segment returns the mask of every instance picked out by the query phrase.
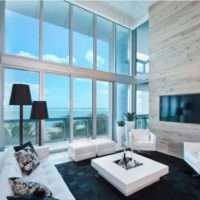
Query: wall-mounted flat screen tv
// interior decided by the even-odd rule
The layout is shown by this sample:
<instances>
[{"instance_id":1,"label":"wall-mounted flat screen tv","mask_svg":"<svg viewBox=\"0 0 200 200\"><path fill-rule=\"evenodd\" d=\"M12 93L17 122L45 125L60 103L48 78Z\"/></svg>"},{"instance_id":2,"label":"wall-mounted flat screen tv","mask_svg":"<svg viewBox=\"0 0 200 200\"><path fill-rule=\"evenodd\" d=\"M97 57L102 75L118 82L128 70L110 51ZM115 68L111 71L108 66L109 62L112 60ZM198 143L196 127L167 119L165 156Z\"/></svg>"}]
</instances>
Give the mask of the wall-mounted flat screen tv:
<instances>
[{"instance_id":1,"label":"wall-mounted flat screen tv","mask_svg":"<svg viewBox=\"0 0 200 200\"><path fill-rule=\"evenodd\" d=\"M200 94L188 94L184 95L178 95L164 96L160 96L160 121L177 122L185 123L189 123L200 124Z\"/></svg>"}]
</instances>

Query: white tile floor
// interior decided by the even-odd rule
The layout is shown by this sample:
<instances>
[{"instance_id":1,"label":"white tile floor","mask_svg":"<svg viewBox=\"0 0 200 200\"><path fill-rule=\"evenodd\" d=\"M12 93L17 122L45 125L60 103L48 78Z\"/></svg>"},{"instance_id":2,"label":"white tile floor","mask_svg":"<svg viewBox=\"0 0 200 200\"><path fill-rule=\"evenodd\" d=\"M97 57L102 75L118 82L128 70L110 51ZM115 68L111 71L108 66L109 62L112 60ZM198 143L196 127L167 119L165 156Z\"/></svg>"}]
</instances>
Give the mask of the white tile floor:
<instances>
[{"instance_id":1,"label":"white tile floor","mask_svg":"<svg viewBox=\"0 0 200 200\"><path fill-rule=\"evenodd\" d=\"M55 165L58 164L72 161L72 160L69 156L67 151L63 151L65 152L51 153L50 155L50 159Z\"/></svg>"}]
</instances>

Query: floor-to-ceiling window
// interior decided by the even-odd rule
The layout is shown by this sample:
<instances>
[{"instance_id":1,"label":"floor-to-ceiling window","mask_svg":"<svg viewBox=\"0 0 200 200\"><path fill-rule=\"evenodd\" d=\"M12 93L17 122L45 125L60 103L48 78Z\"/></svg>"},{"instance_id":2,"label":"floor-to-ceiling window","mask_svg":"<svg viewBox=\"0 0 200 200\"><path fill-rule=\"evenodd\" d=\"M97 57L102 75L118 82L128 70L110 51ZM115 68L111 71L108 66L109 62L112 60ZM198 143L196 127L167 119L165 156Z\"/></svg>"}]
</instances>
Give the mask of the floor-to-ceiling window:
<instances>
[{"instance_id":1,"label":"floor-to-ceiling window","mask_svg":"<svg viewBox=\"0 0 200 200\"><path fill-rule=\"evenodd\" d=\"M10 97L13 83L25 84L27 84L30 86L30 90L32 99L32 101L40 99L39 98L39 74L40 73L14 69L6 68L4 70L4 125L4 132L5 144L6 146L19 144L19 106L17 106L9 105ZM23 134L23 140L24 142L28 141L32 141L35 144L37 141L37 123L34 121L30 121L30 116L31 106L24 106L24 121L23 126L24 130Z\"/></svg>"},{"instance_id":2,"label":"floor-to-ceiling window","mask_svg":"<svg viewBox=\"0 0 200 200\"><path fill-rule=\"evenodd\" d=\"M47 105L49 114L49 119L45 121L44 142L53 142L58 141L67 140L69 139L70 131L70 119L69 110L70 106L69 105L70 85L69 77L60 75L50 74L45 74L45 100L47 101Z\"/></svg>"},{"instance_id":3,"label":"floor-to-ceiling window","mask_svg":"<svg viewBox=\"0 0 200 200\"><path fill-rule=\"evenodd\" d=\"M119 25L117 25L116 28L116 73L126 75L130 75L130 58L129 51L130 53L129 45L129 41L130 33L129 29L126 28Z\"/></svg>"},{"instance_id":4,"label":"floor-to-ceiling window","mask_svg":"<svg viewBox=\"0 0 200 200\"><path fill-rule=\"evenodd\" d=\"M149 72L149 41L148 35L149 37L149 25L148 21L147 21L136 29L137 40L136 45L136 75L147 73Z\"/></svg>"},{"instance_id":5,"label":"floor-to-ceiling window","mask_svg":"<svg viewBox=\"0 0 200 200\"><path fill-rule=\"evenodd\" d=\"M92 136L93 121L92 120L92 80L83 78L73 78L74 81L73 82L74 87L73 92L74 90L73 97L73 103L74 131L74 139L79 138L88 137Z\"/></svg>"},{"instance_id":6,"label":"floor-to-ceiling window","mask_svg":"<svg viewBox=\"0 0 200 200\"><path fill-rule=\"evenodd\" d=\"M76 6L73 6L73 65L76 66L87 68L93 68L93 15L92 13L85 10Z\"/></svg>"},{"instance_id":7,"label":"floor-to-ceiling window","mask_svg":"<svg viewBox=\"0 0 200 200\"><path fill-rule=\"evenodd\" d=\"M117 119L118 121L123 120L124 120L125 115L124 114L129 111L130 111L131 106L130 97L130 85L126 84L118 83L117 86L117 109L116 107L117 111Z\"/></svg>"},{"instance_id":8,"label":"floor-to-ceiling window","mask_svg":"<svg viewBox=\"0 0 200 200\"><path fill-rule=\"evenodd\" d=\"M149 85L148 83L144 83L142 84L138 84L136 87L136 110L137 120L136 127L139 128L146 128L148 127L148 123L149 107Z\"/></svg>"},{"instance_id":9,"label":"floor-to-ceiling window","mask_svg":"<svg viewBox=\"0 0 200 200\"><path fill-rule=\"evenodd\" d=\"M4 42L5 44L4 48L6 53L33 58L38 58L39 56L39 18L40 2L41 1L38 0L34 1L5 1L5 28L4 30L5 38Z\"/></svg>"},{"instance_id":10,"label":"floor-to-ceiling window","mask_svg":"<svg viewBox=\"0 0 200 200\"><path fill-rule=\"evenodd\" d=\"M7 59L0 59L0 68L4 69L7 66L14 71L23 71L17 69L27 69L26 73L22 76L15 72L10 78L5 72L4 76L10 79L14 77L13 83L18 80L23 82L28 73L37 74L38 79L37 81L38 89L37 100L46 100L49 112L49 119L43 123L43 142L49 144L58 141L66 141L85 137L114 136L114 127L115 121L124 118L124 112L131 111L130 87L134 81L130 74L130 29L123 26L63 0L55 1L5 1L5 19L2 30L0 30L0 36L3 35L4 41L0 46L4 53L0 55ZM33 78L26 83L32 85ZM114 112L117 108L117 118ZM5 134L10 131L4 130ZM8 119L6 114L4 120ZM35 121L31 123L37 125Z\"/></svg>"},{"instance_id":11,"label":"floor-to-ceiling window","mask_svg":"<svg viewBox=\"0 0 200 200\"><path fill-rule=\"evenodd\" d=\"M113 41L114 43L113 34L113 27L114 29L113 22L99 16L97 16L96 21L96 32L97 42L96 40L97 50L96 58L97 66L97 70L99 70L109 72L113 72L114 52L113 54L114 50Z\"/></svg>"},{"instance_id":12,"label":"floor-to-ceiling window","mask_svg":"<svg viewBox=\"0 0 200 200\"><path fill-rule=\"evenodd\" d=\"M43 60L49 61L66 64L69 64L69 3L62 1L44 1L43 10L43 20L44 18L43 26Z\"/></svg>"},{"instance_id":13,"label":"floor-to-ceiling window","mask_svg":"<svg viewBox=\"0 0 200 200\"><path fill-rule=\"evenodd\" d=\"M97 81L96 86L97 90L96 102L97 100L96 107L97 119L96 126L97 136L112 136L112 104L113 100L112 96L112 83L104 81Z\"/></svg>"}]
</instances>

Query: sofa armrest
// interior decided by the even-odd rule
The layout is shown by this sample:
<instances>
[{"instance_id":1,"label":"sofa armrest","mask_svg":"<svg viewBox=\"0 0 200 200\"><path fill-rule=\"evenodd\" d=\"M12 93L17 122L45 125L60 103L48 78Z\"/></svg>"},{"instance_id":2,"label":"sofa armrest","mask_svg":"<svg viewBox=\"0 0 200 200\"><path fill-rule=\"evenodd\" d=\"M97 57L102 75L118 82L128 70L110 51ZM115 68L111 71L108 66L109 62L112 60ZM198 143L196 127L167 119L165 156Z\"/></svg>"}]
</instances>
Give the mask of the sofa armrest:
<instances>
[{"instance_id":1,"label":"sofa armrest","mask_svg":"<svg viewBox=\"0 0 200 200\"><path fill-rule=\"evenodd\" d=\"M152 139L153 143L156 143L156 135L151 132L150 131L151 137L151 141Z\"/></svg>"},{"instance_id":2,"label":"sofa armrest","mask_svg":"<svg viewBox=\"0 0 200 200\"><path fill-rule=\"evenodd\" d=\"M200 152L200 142L184 142L184 153L185 151L196 152Z\"/></svg>"},{"instance_id":3,"label":"sofa armrest","mask_svg":"<svg viewBox=\"0 0 200 200\"><path fill-rule=\"evenodd\" d=\"M41 147L36 147L35 150L40 160L48 157L49 155L49 147L45 146L39 146Z\"/></svg>"}]
</instances>

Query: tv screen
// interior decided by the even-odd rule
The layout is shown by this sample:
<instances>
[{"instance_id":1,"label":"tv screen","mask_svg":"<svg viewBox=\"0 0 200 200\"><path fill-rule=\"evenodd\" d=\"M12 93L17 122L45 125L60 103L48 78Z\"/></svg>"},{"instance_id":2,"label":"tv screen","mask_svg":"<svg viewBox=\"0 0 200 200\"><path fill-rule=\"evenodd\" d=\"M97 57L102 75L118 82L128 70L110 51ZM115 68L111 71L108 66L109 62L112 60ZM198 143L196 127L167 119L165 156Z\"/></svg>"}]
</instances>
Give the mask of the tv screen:
<instances>
[{"instance_id":1,"label":"tv screen","mask_svg":"<svg viewBox=\"0 0 200 200\"><path fill-rule=\"evenodd\" d=\"M177 122L185 123L189 123L200 124L200 94L189 94L185 95L178 95L164 96L160 96L160 121Z\"/></svg>"}]
</instances>

